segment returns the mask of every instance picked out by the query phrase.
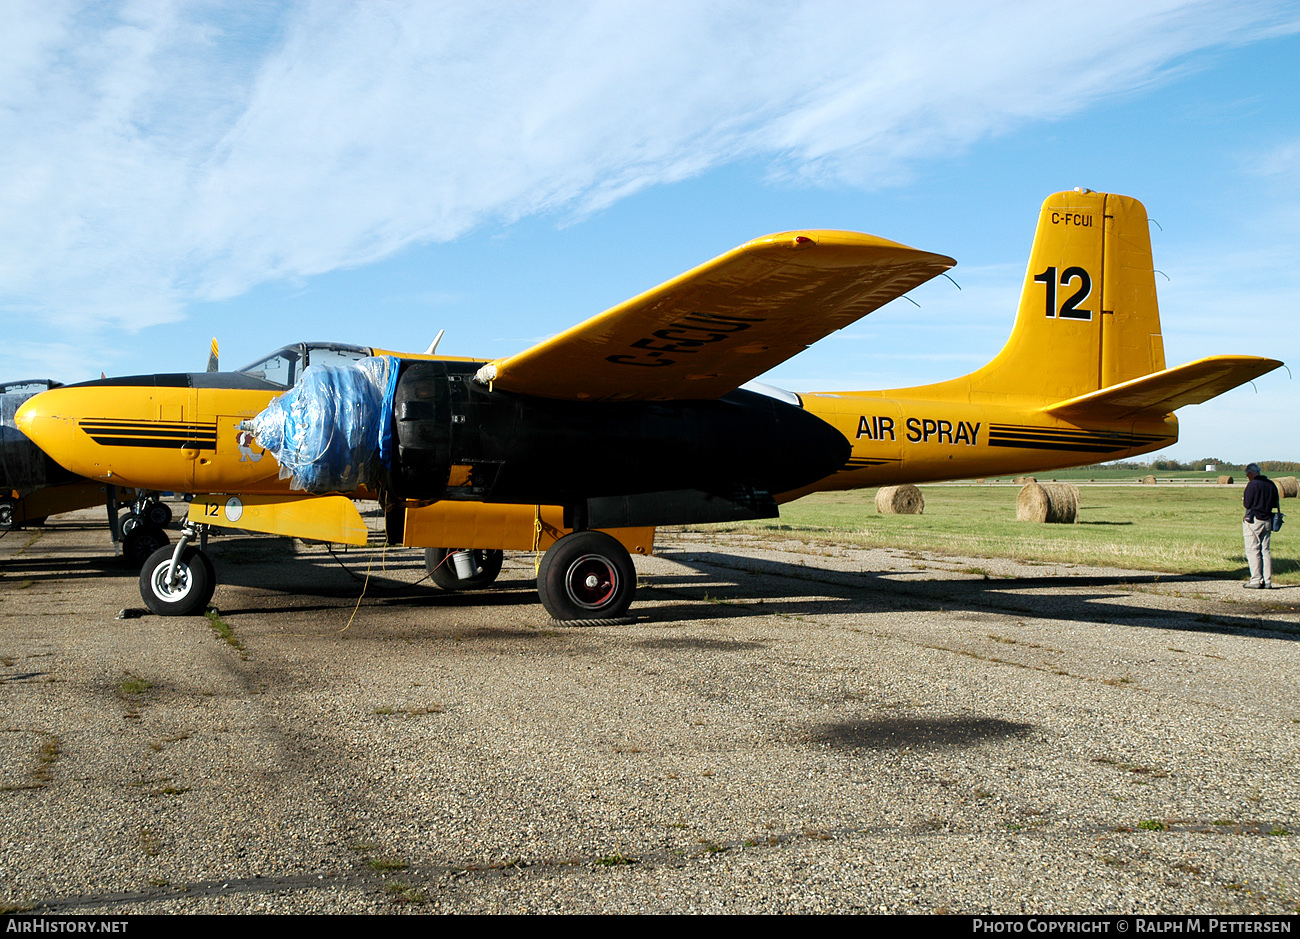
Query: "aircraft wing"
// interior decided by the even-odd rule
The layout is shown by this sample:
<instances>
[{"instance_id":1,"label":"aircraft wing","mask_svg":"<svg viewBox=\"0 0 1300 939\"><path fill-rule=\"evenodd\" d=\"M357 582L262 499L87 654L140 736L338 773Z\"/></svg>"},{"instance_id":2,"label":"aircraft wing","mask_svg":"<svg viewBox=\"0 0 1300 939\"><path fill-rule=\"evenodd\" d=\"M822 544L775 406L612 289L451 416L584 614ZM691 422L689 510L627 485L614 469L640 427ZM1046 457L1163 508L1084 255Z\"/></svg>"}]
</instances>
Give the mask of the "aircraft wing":
<instances>
[{"instance_id":1,"label":"aircraft wing","mask_svg":"<svg viewBox=\"0 0 1300 939\"><path fill-rule=\"evenodd\" d=\"M1145 411L1164 415L1186 405L1201 403L1281 366L1282 361L1252 356L1212 356L1060 402L1043 409L1047 413L1066 419L1093 418L1115 419L1130 416Z\"/></svg>"},{"instance_id":2,"label":"aircraft wing","mask_svg":"<svg viewBox=\"0 0 1300 939\"><path fill-rule=\"evenodd\" d=\"M868 235L843 231L810 230L775 234L756 239L515 355L489 362L476 377L497 389L556 399L591 401L710 399L726 394L836 330L840 329L955 265L955 260Z\"/></svg>"}]
</instances>

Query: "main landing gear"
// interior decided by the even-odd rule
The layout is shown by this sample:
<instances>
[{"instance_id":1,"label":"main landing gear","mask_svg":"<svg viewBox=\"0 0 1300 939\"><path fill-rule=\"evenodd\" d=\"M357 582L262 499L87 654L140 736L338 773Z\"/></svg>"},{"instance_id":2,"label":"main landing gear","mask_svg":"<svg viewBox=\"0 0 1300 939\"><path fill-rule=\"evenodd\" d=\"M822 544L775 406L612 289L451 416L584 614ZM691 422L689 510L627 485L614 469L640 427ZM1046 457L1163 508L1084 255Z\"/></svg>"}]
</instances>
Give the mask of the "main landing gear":
<instances>
[{"instance_id":1,"label":"main landing gear","mask_svg":"<svg viewBox=\"0 0 1300 939\"><path fill-rule=\"evenodd\" d=\"M113 541L121 541L122 555L127 562L135 567L142 567L153 554L170 544L170 539L164 529L173 519L172 509L160 500L160 493L139 491L130 506L130 511L119 520L117 516L116 488L110 487L108 506L111 527L117 526L113 532Z\"/></svg>"},{"instance_id":2,"label":"main landing gear","mask_svg":"<svg viewBox=\"0 0 1300 939\"><path fill-rule=\"evenodd\" d=\"M157 615L172 616L195 615L205 611L215 589L216 577L212 563L205 552L190 543L201 536L200 526L186 522L176 546L160 546L144 561L139 578L140 592L146 606Z\"/></svg>"},{"instance_id":3,"label":"main landing gear","mask_svg":"<svg viewBox=\"0 0 1300 939\"><path fill-rule=\"evenodd\" d=\"M625 613L632 601L636 586L636 573L631 557L622 544L612 537L600 531L577 531L562 537L542 557L537 578L538 592L544 608L558 621L616 618Z\"/></svg>"},{"instance_id":4,"label":"main landing gear","mask_svg":"<svg viewBox=\"0 0 1300 939\"><path fill-rule=\"evenodd\" d=\"M462 550L443 548L429 548L425 550L426 567L434 583L442 589L450 591L478 590L490 586L499 576L503 563L504 551L492 549L480 549Z\"/></svg>"},{"instance_id":5,"label":"main landing gear","mask_svg":"<svg viewBox=\"0 0 1300 939\"><path fill-rule=\"evenodd\" d=\"M632 601L636 585L636 572L629 553L615 538L598 531L571 532L556 542L542 557L537 578L538 593L544 607L555 620L568 621L615 618L625 613ZM488 587L497 579L502 567L503 551L488 549L462 550L430 547L425 553L426 566L433 581L441 588L452 591L477 590Z\"/></svg>"},{"instance_id":6,"label":"main landing gear","mask_svg":"<svg viewBox=\"0 0 1300 939\"><path fill-rule=\"evenodd\" d=\"M122 540L122 555L132 567L142 567L155 552L167 549L171 540L162 528L146 524L134 524L125 531Z\"/></svg>"}]
</instances>

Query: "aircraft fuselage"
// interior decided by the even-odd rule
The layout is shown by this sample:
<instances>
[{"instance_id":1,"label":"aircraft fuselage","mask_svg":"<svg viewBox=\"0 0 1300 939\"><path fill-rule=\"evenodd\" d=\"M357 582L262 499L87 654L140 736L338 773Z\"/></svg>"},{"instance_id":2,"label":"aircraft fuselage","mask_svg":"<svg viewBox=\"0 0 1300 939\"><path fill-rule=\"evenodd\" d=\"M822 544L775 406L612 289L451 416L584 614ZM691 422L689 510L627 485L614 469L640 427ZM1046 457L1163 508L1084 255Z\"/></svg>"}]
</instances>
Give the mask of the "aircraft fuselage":
<instances>
[{"instance_id":1,"label":"aircraft fuselage","mask_svg":"<svg viewBox=\"0 0 1300 939\"><path fill-rule=\"evenodd\" d=\"M701 508L683 509L680 496L657 502L651 495L695 491L750 507L749 518L775 514L760 507L815 491L1037 471L1129 456L1166 446L1177 439L1176 419L1086 427L1045 416L1035 408L890 396L889 391L803 395L803 408L743 389L710 401L576 403L491 391L472 380L476 362L404 360L393 410L395 452L387 489L395 499L551 504L605 512L610 498L643 497L626 524L665 524L747 517L719 505L717 519ZM61 465L79 475L124 486L173 491L270 494L288 491L277 464L239 424L260 412L283 389L236 373L197 373L100 380L46 392L25 411L22 424Z\"/></svg>"}]
</instances>

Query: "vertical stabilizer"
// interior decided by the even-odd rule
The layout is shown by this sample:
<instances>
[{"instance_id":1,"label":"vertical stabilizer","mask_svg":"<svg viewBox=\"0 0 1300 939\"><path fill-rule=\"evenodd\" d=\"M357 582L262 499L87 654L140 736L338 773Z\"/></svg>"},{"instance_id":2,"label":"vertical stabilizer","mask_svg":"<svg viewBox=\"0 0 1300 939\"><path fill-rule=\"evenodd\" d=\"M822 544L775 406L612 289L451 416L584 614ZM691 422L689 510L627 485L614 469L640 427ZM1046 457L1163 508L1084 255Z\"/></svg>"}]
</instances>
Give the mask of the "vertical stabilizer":
<instances>
[{"instance_id":1,"label":"vertical stabilizer","mask_svg":"<svg viewBox=\"0 0 1300 939\"><path fill-rule=\"evenodd\" d=\"M1059 400L1076 397L1165 368L1146 211L1141 202L1128 197L1083 190L1053 194L1042 205L1014 329L1005 347L990 364L969 376L971 393Z\"/></svg>"}]
</instances>

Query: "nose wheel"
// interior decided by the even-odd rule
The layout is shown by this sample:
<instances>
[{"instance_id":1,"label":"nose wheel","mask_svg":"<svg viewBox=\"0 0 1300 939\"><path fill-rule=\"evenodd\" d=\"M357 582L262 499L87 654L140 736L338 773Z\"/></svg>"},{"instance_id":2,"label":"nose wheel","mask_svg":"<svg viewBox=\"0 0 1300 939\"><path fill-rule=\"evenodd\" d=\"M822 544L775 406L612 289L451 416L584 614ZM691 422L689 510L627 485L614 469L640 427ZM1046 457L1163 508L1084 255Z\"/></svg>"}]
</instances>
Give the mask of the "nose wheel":
<instances>
[{"instance_id":1,"label":"nose wheel","mask_svg":"<svg viewBox=\"0 0 1300 939\"><path fill-rule=\"evenodd\" d=\"M149 556L142 566L139 579L140 592L146 607L158 615L169 616L195 615L204 612L214 592L216 584L215 570L206 553L190 543L199 536L198 527L187 524L176 546L160 547Z\"/></svg>"},{"instance_id":2,"label":"nose wheel","mask_svg":"<svg viewBox=\"0 0 1300 939\"><path fill-rule=\"evenodd\" d=\"M555 543L542 558L537 579L539 596L544 607L555 619L563 621L614 618L622 615L630 605L636 588L636 573L631 557L623 545L609 535L595 531L579 531L565 536Z\"/></svg>"}]
</instances>

